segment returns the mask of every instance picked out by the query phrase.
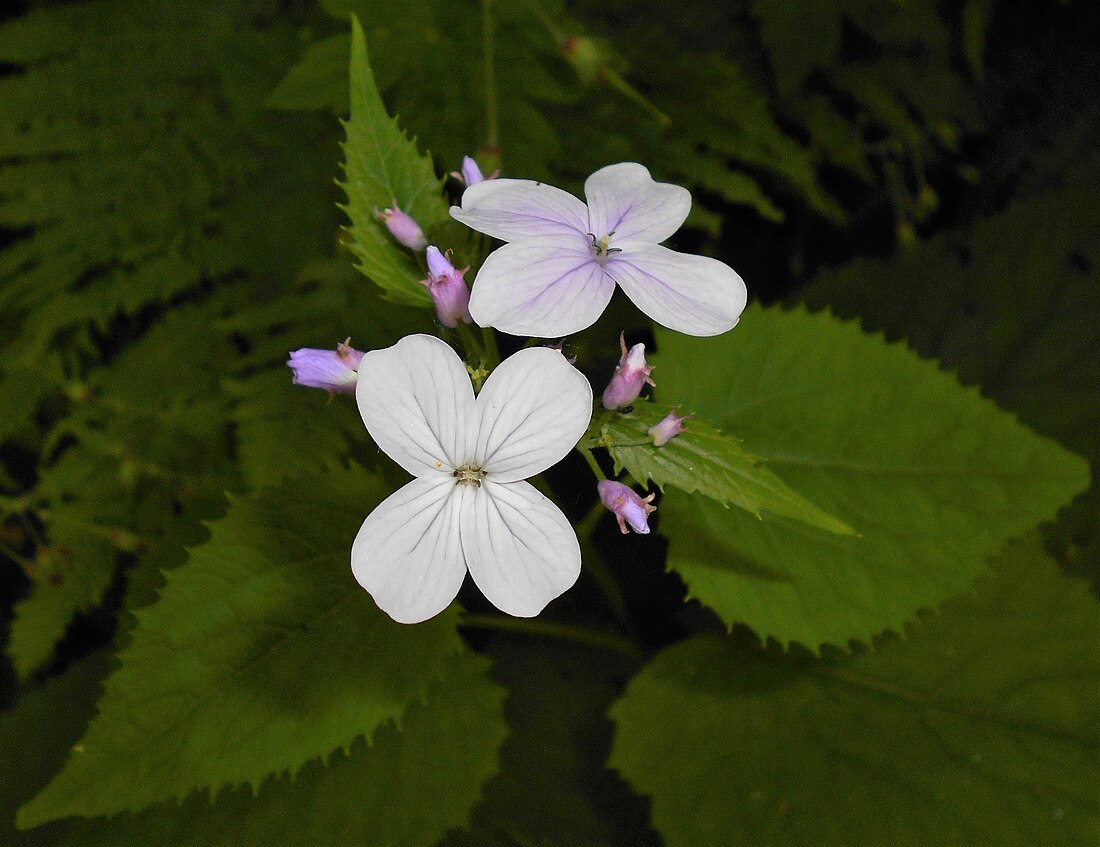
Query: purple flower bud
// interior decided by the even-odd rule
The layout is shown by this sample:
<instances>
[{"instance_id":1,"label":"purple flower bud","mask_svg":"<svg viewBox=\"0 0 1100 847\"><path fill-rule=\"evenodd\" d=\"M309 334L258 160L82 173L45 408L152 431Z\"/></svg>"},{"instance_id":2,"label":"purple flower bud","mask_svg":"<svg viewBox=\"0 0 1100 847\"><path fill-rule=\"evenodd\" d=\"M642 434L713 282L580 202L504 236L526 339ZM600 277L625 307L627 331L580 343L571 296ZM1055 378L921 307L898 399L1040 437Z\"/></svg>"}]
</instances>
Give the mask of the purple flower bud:
<instances>
[{"instance_id":1,"label":"purple flower bud","mask_svg":"<svg viewBox=\"0 0 1100 847\"><path fill-rule=\"evenodd\" d=\"M464 156L460 171L451 171L451 176L468 187L484 181L496 178L500 171L495 171L488 176L484 175L475 159L469 156Z\"/></svg>"},{"instance_id":2,"label":"purple flower bud","mask_svg":"<svg viewBox=\"0 0 1100 847\"><path fill-rule=\"evenodd\" d=\"M387 228L397 241L410 249L417 251L425 249L427 242L423 232L416 220L406 213L400 210L395 199L392 208L387 208L381 211L375 208L374 213L377 218L383 221Z\"/></svg>"},{"instance_id":3,"label":"purple flower bud","mask_svg":"<svg viewBox=\"0 0 1100 847\"><path fill-rule=\"evenodd\" d=\"M350 347L350 337L332 350L305 348L292 351L287 364L293 370L293 384L323 389L333 393L354 393L356 388L357 370L364 353Z\"/></svg>"},{"instance_id":4,"label":"purple flower bud","mask_svg":"<svg viewBox=\"0 0 1100 847\"><path fill-rule=\"evenodd\" d=\"M622 355L611 380L602 396L602 403L606 409L617 409L625 407L637 399L644 384L655 385L649 375L654 367L646 363L644 353L644 344L638 343L628 350L625 344L625 336L621 333L620 340Z\"/></svg>"},{"instance_id":5,"label":"purple flower bud","mask_svg":"<svg viewBox=\"0 0 1100 847\"><path fill-rule=\"evenodd\" d=\"M676 436L684 430L683 422L691 416L680 416L675 409L656 424L648 428L647 432L652 439L655 446L660 447Z\"/></svg>"},{"instance_id":6,"label":"purple flower bud","mask_svg":"<svg viewBox=\"0 0 1100 847\"><path fill-rule=\"evenodd\" d=\"M473 322L468 307L470 296L469 289L464 280L464 275L468 268L457 270L448 259L449 253L445 255L434 246L428 246L426 258L430 276L421 282L428 287L440 321L446 327L455 328L460 320L468 324Z\"/></svg>"},{"instance_id":7,"label":"purple flower bud","mask_svg":"<svg viewBox=\"0 0 1100 847\"><path fill-rule=\"evenodd\" d=\"M648 515L657 509L649 503L656 497L653 492L643 499L630 487L614 480L601 480L597 485L600 498L603 504L614 513L622 533L628 534L627 525L637 533L647 535L650 531L648 524Z\"/></svg>"}]
</instances>

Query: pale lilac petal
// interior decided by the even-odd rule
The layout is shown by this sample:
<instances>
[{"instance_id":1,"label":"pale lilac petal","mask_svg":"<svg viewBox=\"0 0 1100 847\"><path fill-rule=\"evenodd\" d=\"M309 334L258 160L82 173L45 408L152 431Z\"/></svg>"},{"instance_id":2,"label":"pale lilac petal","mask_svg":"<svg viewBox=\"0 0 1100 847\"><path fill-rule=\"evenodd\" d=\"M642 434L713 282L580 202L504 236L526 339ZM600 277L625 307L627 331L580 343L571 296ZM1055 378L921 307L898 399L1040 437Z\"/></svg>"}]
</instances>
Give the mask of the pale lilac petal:
<instances>
[{"instance_id":1,"label":"pale lilac petal","mask_svg":"<svg viewBox=\"0 0 1100 847\"><path fill-rule=\"evenodd\" d=\"M477 275L469 305L470 312L475 322L482 326L491 326L509 334L549 338L562 337L579 331L591 325L599 318L614 292L614 283L593 256L587 242L574 234L515 242L502 246L489 255Z\"/></svg>"},{"instance_id":2,"label":"pale lilac petal","mask_svg":"<svg viewBox=\"0 0 1100 847\"><path fill-rule=\"evenodd\" d=\"M592 174L585 182L585 194L588 202L589 230L598 239L613 233L611 245L618 248L621 241L642 241L656 244L668 238L681 227L691 208L691 194L686 188L672 184L655 182L646 168L640 164L627 162L606 166Z\"/></svg>"},{"instance_id":3,"label":"pale lilac petal","mask_svg":"<svg viewBox=\"0 0 1100 847\"><path fill-rule=\"evenodd\" d=\"M574 448L587 429L592 413L592 390L588 380L557 351L542 346L519 350L496 368L486 381L476 401L479 417L479 430L473 462L487 471L492 480L505 483L527 478L541 472L559 461Z\"/></svg>"},{"instance_id":4,"label":"pale lilac petal","mask_svg":"<svg viewBox=\"0 0 1100 847\"><path fill-rule=\"evenodd\" d=\"M615 256L603 266L641 311L663 326L694 336L710 336L722 333L735 326L747 302L747 290L740 276L731 268L718 260L701 256L679 253L658 245L634 243L621 245L623 252Z\"/></svg>"},{"instance_id":5,"label":"pale lilac petal","mask_svg":"<svg viewBox=\"0 0 1100 847\"><path fill-rule=\"evenodd\" d=\"M470 486L458 486L450 477L432 476L413 480L388 497L370 513L362 525L352 546L351 563L355 578L371 595L380 609L400 623L418 623L434 616L446 608L458 593L466 572L465 558L461 547L460 524Z\"/></svg>"},{"instance_id":6,"label":"pale lilac petal","mask_svg":"<svg viewBox=\"0 0 1100 847\"><path fill-rule=\"evenodd\" d=\"M527 482L497 483L487 478L481 487L472 491L463 504L462 527L462 544L469 570L479 589L494 606L513 616L532 617L574 584L580 572L581 556L577 537L571 525L559 508Z\"/></svg>"},{"instance_id":7,"label":"pale lilac petal","mask_svg":"<svg viewBox=\"0 0 1100 847\"><path fill-rule=\"evenodd\" d=\"M446 343L432 336L420 334L407 336L391 347L366 353L360 363L356 392L357 403L368 432L380 448L412 475L448 473L466 460L476 438L474 394L469 376L461 359Z\"/></svg>"},{"instance_id":8,"label":"pale lilac petal","mask_svg":"<svg viewBox=\"0 0 1100 847\"><path fill-rule=\"evenodd\" d=\"M544 183L519 179L492 179L468 186L461 197L461 206L452 206L450 212L455 219L478 231L504 241L512 241L524 238L563 235L579 235L585 238L588 231L588 216L584 203L569 193Z\"/></svg>"}]
</instances>

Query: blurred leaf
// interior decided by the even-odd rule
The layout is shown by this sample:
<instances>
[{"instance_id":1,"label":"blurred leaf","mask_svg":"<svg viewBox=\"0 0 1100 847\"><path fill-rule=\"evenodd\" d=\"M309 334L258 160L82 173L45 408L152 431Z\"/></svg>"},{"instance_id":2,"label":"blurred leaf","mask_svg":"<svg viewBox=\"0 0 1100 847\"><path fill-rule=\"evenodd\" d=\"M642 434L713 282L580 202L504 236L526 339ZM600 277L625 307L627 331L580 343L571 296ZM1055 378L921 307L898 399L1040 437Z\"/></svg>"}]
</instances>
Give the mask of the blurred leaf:
<instances>
[{"instance_id":1,"label":"blurred leaf","mask_svg":"<svg viewBox=\"0 0 1100 847\"><path fill-rule=\"evenodd\" d=\"M1032 539L1007 551L973 593L945 604L942 615L926 617L912 627L908 641L890 636L859 658L813 661L738 651L728 639L696 637L658 654L610 711L618 730L610 763L653 798L653 820L670 846L727 843L866 845L1085 844L1100 838L1100 804L1096 794L1100 714L1100 609L1082 584L1059 574Z\"/></svg>"},{"instance_id":2,"label":"blurred leaf","mask_svg":"<svg viewBox=\"0 0 1100 847\"><path fill-rule=\"evenodd\" d=\"M743 512L669 491L662 502L660 528L670 538L669 563L686 580L690 594L715 610L728 625L743 623L784 645L796 640L809 648L867 639L888 627L897 630L922 607L933 606L967 587L989 557L1013 536L1048 518L1089 482L1086 463L1048 439L1034 435L1013 418L900 345L888 345L828 316L750 308L735 331L715 339L690 339L667 332L657 333L662 391L738 438L795 490L860 533L859 537L831 535L782 518L760 522Z\"/></svg>"},{"instance_id":3,"label":"blurred leaf","mask_svg":"<svg viewBox=\"0 0 1100 847\"><path fill-rule=\"evenodd\" d=\"M21 677L30 674L48 661L75 614L97 606L117 573L118 553L136 554L157 547L173 532L172 525L210 518L209 503L233 483L228 454L227 399L219 395L218 376L229 358L226 342L213 331L207 316L194 307L181 307L165 316L106 366L92 370L76 389L66 417L48 434L47 445L66 445L57 458L40 469L36 487L22 496L43 522L46 539L36 552L31 595L17 604L8 650Z\"/></svg>"},{"instance_id":4,"label":"blurred leaf","mask_svg":"<svg viewBox=\"0 0 1100 847\"><path fill-rule=\"evenodd\" d=\"M349 108L348 91L348 58L350 47L350 40L348 34L337 34L309 44L298 61L268 96L267 106L285 110L297 110L328 109L339 115L346 114Z\"/></svg>"},{"instance_id":5,"label":"blurred leaf","mask_svg":"<svg viewBox=\"0 0 1100 847\"><path fill-rule=\"evenodd\" d=\"M655 447L647 430L664 418L671 410L644 400L634 402L631 414L616 414L602 428L594 445L606 446L614 459L617 474L624 468L643 486L651 479L663 490L668 484L689 493L700 492L726 506L733 504L760 518L763 511L792 518L832 533L855 534L852 528L821 510L792 490L778 477L764 466L763 461L745 450L735 438L725 435L702 420L692 419L685 426L684 432L660 447Z\"/></svg>"},{"instance_id":6,"label":"blurred leaf","mask_svg":"<svg viewBox=\"0 0 1100 847\"><path fill-rule=\"evenodd\" d=\"M9 847L26 847L56 843L56 835L64 831L63 825L49 825L33 833L22 833L15 829L16 808L45 785L61 765L84 730L93 713L101 682L108 670L108 656L101 651L74 663L64 673L49 680L40 687L23 687L14 706L0 715L0 759L5 765L0 771L0 842Z\"/></svg>"},{"instance_id":7,"label":"blurred leaf","mask_svg":"<svg viewBox=\"0 0 1100 847\"><path fill-rule=\"evenodd\" d=\"M795 4L787 0L754 0L751 9L760 22L761 37L768 50L780 92L787 96L803 84L814 68L830 65L839 53L842 34L840 4L835 0L811 0Z\"/></svg>"},{"instance_id":8,"label":"blurred leaf","mask_svg":"<svg viewBox=\"0 0 1100 847\"><path fill-rule=\"evenodd\" d=\"M387 492L374 476L357 469L314 477L298 477L259 496L234 502L227 517L213 525L211 541L195 550L187 564L169 573L158 603L137 612L138 625L105 689L97 717L66 767L50 785L21 811L21 827L71 815L95 816L132 811L206 787L215 792L223 786L260 785L269 773L295 772L305 763L370 734L381 724L399 717L450 661L460 646L451 613L414 628L400 626L381 613L348 573L347 554L358 522Z\"/></svg>"},{"instance_id":9,"label":"blurred leaf","mask_svg":"<svg viewBox=\"0 0 1100 847\"><path fill-rule=\"evenodd\" d=\"M397 302L423 306L431 303L427 288L419 282L427 274L416 263L411 252L399 245L374 213L379 209L396 206L413 217L427 234L433 226L449 219L447 207L441 196L441 182L435 175L430 157L422 156L389 115L376 87L368 59L364 34L356 18L352 18L350 78L351 115L346 127L344 188L348 196L346 211L350 220L351 248L359 259L359 269L382 289L387 297Z\"/></svg>"}]
</instances>

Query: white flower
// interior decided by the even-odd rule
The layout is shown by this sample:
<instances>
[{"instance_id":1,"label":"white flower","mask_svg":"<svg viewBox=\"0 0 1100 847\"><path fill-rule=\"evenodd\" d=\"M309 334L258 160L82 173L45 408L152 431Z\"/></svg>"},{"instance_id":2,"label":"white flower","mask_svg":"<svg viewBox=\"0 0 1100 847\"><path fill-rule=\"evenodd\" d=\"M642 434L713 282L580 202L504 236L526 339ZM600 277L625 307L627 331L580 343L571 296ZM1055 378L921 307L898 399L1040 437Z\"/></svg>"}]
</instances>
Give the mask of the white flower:
<instances>
[{"instance_id":1,"label":"white flower","mask_svg":"<svg viewBox=\"0 0 1100 847\"><path fill-rule=\"evenodd\" d=\"M470 185L462 195L462 205L450 208L453 217L476 230L509 243L490 254L477 275L469 307L475 322L517 335L557 337L575 333L595 323L607 305L617 283L637 307L659 324L692 336L717 335L734 327L747 302L747 290L739 275L724 263L705 257L679 253L658 245L681 227L690 209L691 195L684 187L654 182L646 168L636 163L620 163L599 169L585 181L587 205L565 191L532 180L498 179Z\"/></svg>"},{"instance_id":2,"label":"white flower","mask_svg":"<svg viewBox=\"0 0 1100 847\"><path fill-rule=\"evenodd\" d=\"M577 443L588 427L592 410L592 390L586 378L555 350L539 347L522 349L493 370L476 399L467 370L457 354L443 341L428 335L411 335L386 349L367 352L360 363L356 397L365 426L379 447L416 478L383 501L365 520L352 546L352 572L382 610L401 623L417 623L438 614L454 599L468 570L482 593L498 608L515 616L532 617L576 582L580 569L580 550L575 532L559 508L524 480L560 461Z\"/></svg>"}]
</instances>

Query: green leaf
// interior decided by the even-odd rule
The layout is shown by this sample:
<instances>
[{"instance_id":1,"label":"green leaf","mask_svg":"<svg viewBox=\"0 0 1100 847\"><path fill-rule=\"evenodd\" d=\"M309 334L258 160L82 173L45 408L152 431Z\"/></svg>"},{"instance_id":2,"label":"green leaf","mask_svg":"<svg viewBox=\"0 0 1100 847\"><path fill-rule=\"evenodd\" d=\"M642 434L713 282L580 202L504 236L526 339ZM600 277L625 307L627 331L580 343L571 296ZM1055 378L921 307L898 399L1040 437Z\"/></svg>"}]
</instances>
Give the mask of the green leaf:
<instances>
[{"instance_id":1,"label":"green leaf","mask_svg":"<svg viewBox=\"0 0 1100 847\"><path fill-rule=\"evenodd\" d=\"M269 95L266 102L269 107L285 110L329 109L336 114L345 114L349 109L347 66L350 42L347 33L341 33L315 42L306 47L297 63L290 68L286 75Z\"/></svg>"},{"instance_id":2,"label":"green leaf","mask_svg":"<svg viewBox=\"0 0 1100 847\"><path fill-rule=\"evenodd\" d=\"M983 391L1030 426L1077 451L1096 467L1100 459L1100 354L1095 316L1100 313L1100 197L1092 188L1100 178L1100 160L1096 159L1098 115L1085 116L1085 125L1042 136L1042 145L1015 165L1021 173L1021 197L1000 213L981 217L965 228L931 239L914 250L887 260L861 259L818 277L804 295L814 307L829 304L845 317L859 316L868 329L883 330L889 339L905 337L921 355L939 357L944 367L956 370L962 383L978 383ZM1100 486L1095 484L1062 513L1054 532L1068 564L1100 584ZM1067 170L1067 160L1078 164Z\"/></svg>"},{"instance_id":3,"label":"green leaf","mask_svg":"<svg viewBox=\"0 0 1100 847\"><path fill-rule=\"evenodd\" d=\"M625 468L641 485L652 479L663 490L668 484L690 493L700 492L724 505L735 505L760 518L763 511L792 518L833 533L856 534L851 527L819 509L790 488L777 476L765 467L761 459L745 450L739 441L722 433L702 420L692 419L685 425L685 431L660 447L655 447L647 431L669 413L671 409L639 399L630 414L616 414L601 429L595 444L607 447L615 461L616 473Z\"/></svg>"},{"instance_id":4,"label":"green leaf","mask_svg":"<svg viewBox=\"0 0 1100 847\"><path fill-rule=\"evenodd\" d=\"M835 657L820 662L740 650L728 639L698 636L658 654L610 711L618 730L610 763L653 798L653 821L671 847L694 847L699 844L974 845L1090 844L1100 838L1097 747L1100 742L1100 608L1082 583L1060 575L1033 538L1009 550L974 593L945 604L942 615L927 616L911 629L909 640L889 636L860 658Z\"/></svg>"},{"instance_id":5,"label":"green leaf","mask_svg":"<svg viewBox=\"0 0 1100 847\"><path fill-rule=\"evenodd\" d=\"M822 643L842 645L900 625L922 607L933 606L967 587L985 563L1008 539L1051 516L1089 483L1086 463L1048 439L1034 435L1007 414L898 344L888 345L828 316L752 307L735 330L715 339L695 340L667 332L657 334L662 391L738 438L795 490L860 533L860 537L831 535L781 518L761 522L740 511L670 492L660 506L661 530L670 538L669 563L686 580L690 594L715 610L727 624L746 623L763 638L800 642L815 651Z\"/></svg>"},{"instance_id":6,"label":"green leaf","mask_svg":"<svg viewBox=\"0 0 1100 847\"><path fill-rule=\"evenodd\" d=\"M210 541L193 552L190 562L169 573L158 603L140 610L131 643L120 653L120 666L108 680L98 713L80 747L57 778L20 812L21 827L68 815L94 816L134 810L202 788L260 784L269 773L294 772L306 762L372 734L378 726L401 715L441 672L460 645L451 613L416 627L401 627L379 611L350 575L347 552L360 521L387 492L374 475L356 469L322 476L300 476L248 500L236 500L226 518L214 524Z\"/></svg>"},{"instance_id":7,"label":"green leaf","mask_svg":"<svg viewBox=\"0 0 1100 847\"><path fill-rule=\"evenodd\" d=\"M0 760L6 764L0 771L0 842L7 847L27 847L31 845L54 844L60 825L52 825L32 834L17 832L15 825L16 810L22 803L45 785L62 764L92 716L101 681L109 669L107 651L99 651L74 663L63 673L48 680L39 687L27 686L20 690L17 701L0 715Z\"/></svg>"},{"instance_id":8,"label":"green leaf","mask_svg":"<svg viewBox=\"0 0 1100 847\"><path fill-rule=\"evenodd\" d=\"M449 835L441 847L516 847L520 845L552 845L556 847L657 847L659 841L649 825L645 801L604 764L611 746L611 726L605 712L637 666L637 661L559 640L543 640L534 650L527 634L516 637L494 637L484 650L494 660L493 676L508 687L507 715L510 734L502 749L500 772L486 784L482 801L473 812L469 828Z\"/></svg>"},{"instance_id":9,"label":"green leaf","mask_svg":"<svg viewBox=\"0 0 1100 847\"><path fill-rule=\"evenodd\" d=\"M375 210L390 207L394 204L417 220L426 233L434 226L449 219L447 207L441 196L441 182L435 175L430 157L422 156L389 115L378 91L370 67L364 35L357 18L353 16L350 71L350 119L346 123L347 139L343 146L345 157L345 180L343 187L349 197L345 210L350 220L351 248L359 259L359 269L379 286L389 299L412 305L430 305L430 297L420 281L426 274L415 262L412 253L398 244L374 214Z\"/></svg>"},{"instance_id":10,"label":"green leaf","mask_svg":"<svg viewBox=\"0 0 1100 847\"><path fill-rule=\"evenodd\" d=\"M380 726L370 743L360 740L329 756L326 762L309 762L293 780L285 777L267 779L255 794L247 789L220 792L214 804L200 794L191 795L180 804L163 804L138 814L124 814L112 820L68 821L64 836L53 841L55 847L135 847L154 844L170 847L268 847L272 845L343 845L382 844L392 847L426 847L437 842L447 830L464 824L480 796L482 783L498 769L498 750L507 732L502 713L504 690L488 678L488 661L468 654L451 657L445 674L428 688L426 702L413 701L396 726L393 722Z\"/></svg>"}]
</instances>

